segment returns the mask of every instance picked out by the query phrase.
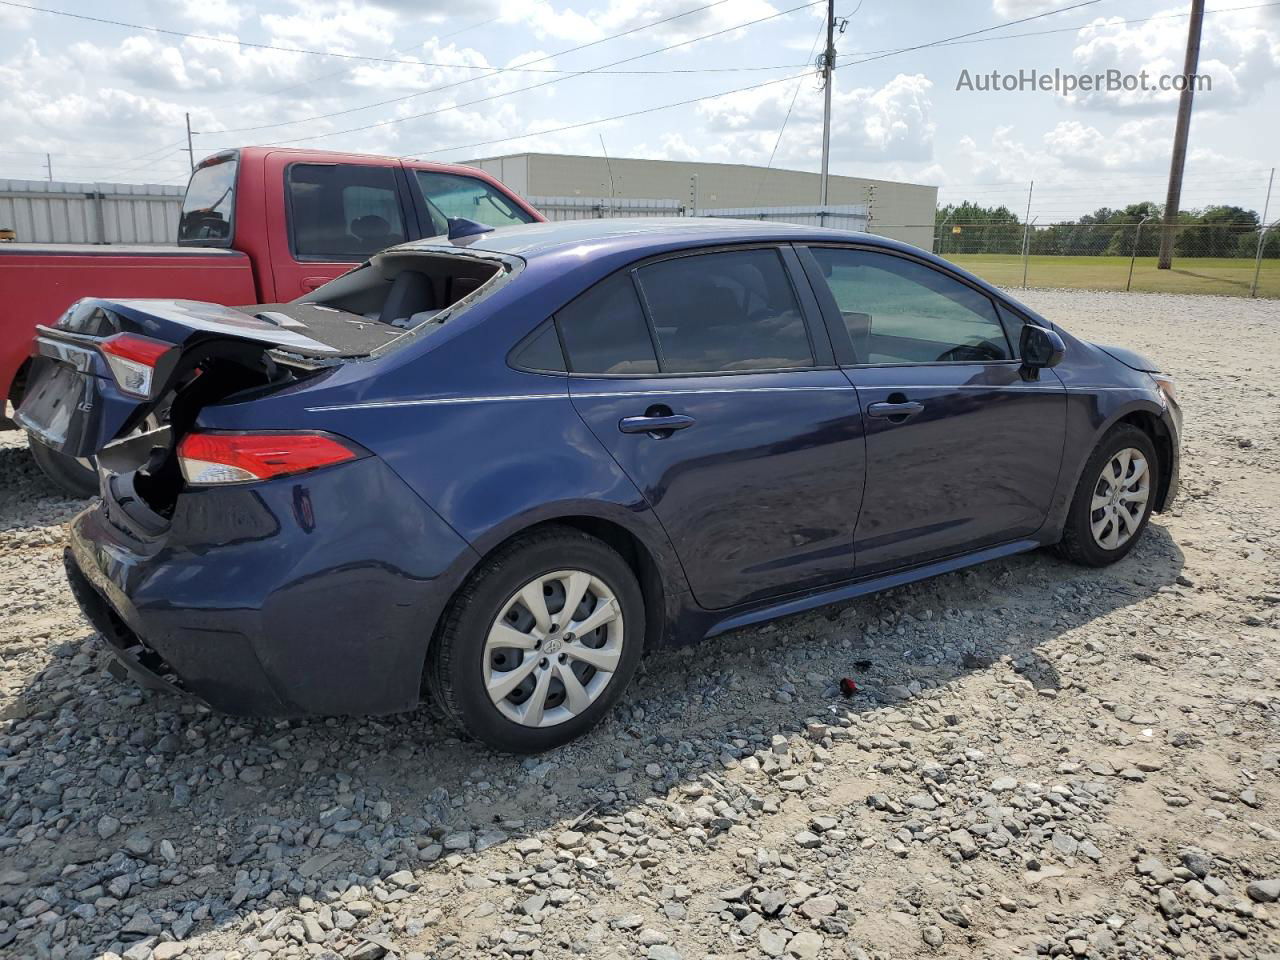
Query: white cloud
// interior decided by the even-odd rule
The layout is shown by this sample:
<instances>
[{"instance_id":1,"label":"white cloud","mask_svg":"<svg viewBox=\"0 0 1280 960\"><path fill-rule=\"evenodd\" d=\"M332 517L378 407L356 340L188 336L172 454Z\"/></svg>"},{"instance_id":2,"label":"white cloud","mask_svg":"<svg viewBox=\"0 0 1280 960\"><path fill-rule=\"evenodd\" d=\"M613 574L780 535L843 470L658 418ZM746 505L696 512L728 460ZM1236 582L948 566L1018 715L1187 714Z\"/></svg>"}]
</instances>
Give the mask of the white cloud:
<instances>
[{"instance_id":1,"label":"white cloud","mask_svg":"<svg viewBox=\"0 0 1280 960\"><path fill-rule=\"evenodd\" d=\"M916 161L931 159L935 128L930 97L931 82L921 74L899 74L880 88L866 87L834 91L832 114L832 158L847 160ZM775 143L796 87L790 84L779 84L766 88L711 100L698 106L707 132L726 144L729 153L745 164L766 161ZM822 126L822 94L805 78L781 142L775 163L780 166L796 165L811 167L820 155Z\"/></svg>"},{"instance_id":2,"label":"white cloud","mask_svg":"<svg viewBox=\"0 0 1280 960\"><path fill-rule=\"evenodd\" d=\"M1196 91L1196 110L1228 110L1258 98L1266 85L1280 76L1280 26L1273 17L1257 9L1207 13L1203 22L1200 62L1196 73L1209 76L1213 89ZM1075 73L1104 74L1109 70L1136 75L1146 70L1154 84L1160 76L1177 76L1182 72L1188 25L1188 18L1165 16L1183 11L1171 8L1155 14L1160 18L1126 26L1120 17L1099 18L1079 32L1072 56ZM1071 100L1081 107L1120 112L1166 114L1179 99L1175 90L1118 90L1075 94Z\"/></svg>"},{"instance_id":3,"label":"white cloud","mask_svg":"<svg viewBox=\"0 0 1280 960\"><path fill-rule=\"evenodd\" d=\"M245 16L244 10L238 5L230 0L180 0L172 9L179 11L186 20L202 25L209 25L226 28L238 26Z\"/></svg>"},{"instance_id":4,"label":"white cloud","mask_svg":"<svg viewBox=\"0 0 1280 960\"><path fill-rule=\"evenodd\" d=\"M993 0L993 11L1003 19L1014 19L1032 16L1060 8L1076 1L1074 0Z\"/></svg>"},{"instance_id":5,"label":"white cloud","mask_svg":"<svg viewBox=\"0 0 1280 960\"><path fill-rule=\"evenodd\" d=\"M503 16L505 22L530 26L538 38L552 37L579 42L588 42L676 16L692 8L687 0L611 0L600 9L583 12L567 7L558 9L548 0L529 0L523 3L511 5ZM754 21L778 12L778 8L764 0L737 0L732 3L722 3L644 30L644 36L662 41L662 46ZM740 30L722 35L727 41L740 35Z\"/></svg>"}]
</instances>

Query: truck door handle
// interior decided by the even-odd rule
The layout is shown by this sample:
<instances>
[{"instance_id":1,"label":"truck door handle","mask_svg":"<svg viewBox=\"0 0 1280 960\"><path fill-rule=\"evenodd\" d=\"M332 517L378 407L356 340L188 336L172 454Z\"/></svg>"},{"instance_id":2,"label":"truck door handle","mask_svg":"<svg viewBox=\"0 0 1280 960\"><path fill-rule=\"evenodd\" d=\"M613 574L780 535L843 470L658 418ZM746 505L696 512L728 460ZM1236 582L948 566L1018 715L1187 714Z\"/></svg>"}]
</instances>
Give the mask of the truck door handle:
<instances>
[{"instance_id":1,"label":"truck door handle","mask_svg":"<svg viewBox=\"0 0 1280 960\"><path fill-rule=\"evenodd\" d=\"M333 278L325 277L304 277L301 282L301 286L305 292L309 292L313 291L322 285L328 282Z\"/></svg>"},{"instance_id":2,"label":"truck door handle","mask_svg":"<svg viewBox=\"0 0 1280 960\"><path fill-rule=\"evenodd\" d=\"M903 401L901 402L878 402L870 404L867 408L867 415L874 418L888 419L900 422L924 411L924 403L917 401Z\"/></svg>"},{"instance_id":3,"label":"truck door handle","mask_svg":"<svg viewBox=\"0 0 1280 960\"><path fill-rule=\"evenodd\" d=\"M694 418L686 415L672 414L665 415L652 415L625 417L619 421L619 428L621 432L630 434L647 433L659 438L669 436L671 432L692 426L696 422Z\"/></svg>"}]
</instances>

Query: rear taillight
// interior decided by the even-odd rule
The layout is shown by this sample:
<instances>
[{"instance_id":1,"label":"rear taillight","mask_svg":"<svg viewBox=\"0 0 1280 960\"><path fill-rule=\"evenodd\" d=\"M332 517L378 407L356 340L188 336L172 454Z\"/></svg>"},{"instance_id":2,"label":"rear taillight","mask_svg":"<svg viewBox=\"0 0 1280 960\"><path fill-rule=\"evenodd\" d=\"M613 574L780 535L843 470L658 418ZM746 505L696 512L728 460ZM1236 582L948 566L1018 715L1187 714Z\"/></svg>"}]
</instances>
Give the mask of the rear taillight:
<instances>
[{"instance_id":1,"label":"rear taillight","mask_svg":"<svg viewBox=\"0 0 1280 960\"><path fill-rule=\"evenodd\" d=\"M200 485L252 482L301 473L357 459L365 454L335 437L318 433L282 433L249 434L213 433L188 433L178 444L178 457L183 476L189 484Z\"/></svg>"},{"instance_id":2,"label":"rear taillight","mask_svg":"<svg viewBox=\"0 0 1280 960\"><path fill-rule=\"evenodd\" d=\"M172 349L175 345L133 334L121 333L107 338L97 345L103 354L120 389L125 392L140 397L149 397L152 391L155 366L164 355Z\"/></svg>"}]
</instances>

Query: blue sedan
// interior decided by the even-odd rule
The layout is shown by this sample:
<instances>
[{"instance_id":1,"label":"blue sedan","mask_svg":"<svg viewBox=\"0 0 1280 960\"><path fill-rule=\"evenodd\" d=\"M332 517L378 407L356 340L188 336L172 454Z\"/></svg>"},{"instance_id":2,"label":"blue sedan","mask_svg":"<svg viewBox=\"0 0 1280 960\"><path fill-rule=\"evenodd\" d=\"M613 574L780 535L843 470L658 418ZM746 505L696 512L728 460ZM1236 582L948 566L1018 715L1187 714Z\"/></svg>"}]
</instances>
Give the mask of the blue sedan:
<instances>
[{"instance_id":1,"label":"blue sedan","mask_svg":"<svg viewBox=\"0 0 1280 960\"><path fill-rule=\"evenodd\" d=\"M585 220L490 230L459 220L451 239L395 246L297 302L231 309L196 302L83 300L39 334L30 388L17 417L45 443L70 455L97 457L102 498L73 521L66 569L79 603L132 676L236 714L276 716L402 712L430 696L461 731L504 751L542 751L586 732L622 695L644 653L1046 545L1085 565L1121 559L1178 489L1180 414L1172 381L1137 353L1085 342L979 279L924 251L876 236L751 221Z\"/></svg>"}]
</instances>

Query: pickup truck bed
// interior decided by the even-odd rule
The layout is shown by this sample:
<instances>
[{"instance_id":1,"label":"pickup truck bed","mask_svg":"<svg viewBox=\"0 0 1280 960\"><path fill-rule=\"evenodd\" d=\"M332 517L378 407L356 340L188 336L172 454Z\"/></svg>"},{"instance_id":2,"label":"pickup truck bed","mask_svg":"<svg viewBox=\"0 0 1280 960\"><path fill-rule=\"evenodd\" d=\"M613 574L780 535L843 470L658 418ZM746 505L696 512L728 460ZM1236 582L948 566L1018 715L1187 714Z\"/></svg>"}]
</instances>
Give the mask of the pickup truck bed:
<instances>
[{"instance_id":1,"label":"pickup truck bed","mask_svg":"<svg viewBox=\"0 0 1280 960\"><path fill-rule=\"evenodd\" d=\"M251 304L257 300L252 266L247 255L236 250L155 245L123 245L0 243L0 293L6 301L20 291L25 309L19 313L7 313L0 362L0 384L11 384L30 354L36 323L51 323L86 290L109 299L148 298L177 298ZM10 426L0 407L0 428Z\"/></svg>"}]
</instances>

